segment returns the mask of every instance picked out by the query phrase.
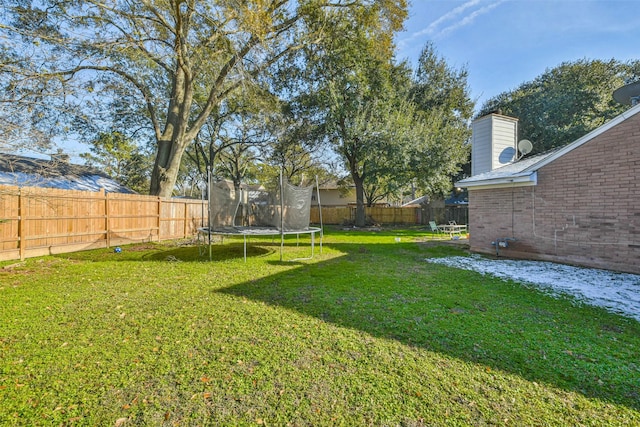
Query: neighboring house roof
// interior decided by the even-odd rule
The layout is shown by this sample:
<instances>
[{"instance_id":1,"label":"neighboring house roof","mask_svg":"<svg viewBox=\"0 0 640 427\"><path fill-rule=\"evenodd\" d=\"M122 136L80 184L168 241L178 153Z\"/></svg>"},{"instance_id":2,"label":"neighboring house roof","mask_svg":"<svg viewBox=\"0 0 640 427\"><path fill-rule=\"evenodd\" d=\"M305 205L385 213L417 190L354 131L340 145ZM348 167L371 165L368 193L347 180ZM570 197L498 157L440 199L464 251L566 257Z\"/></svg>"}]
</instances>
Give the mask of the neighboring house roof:
<instances>
[{"instance_id":1,"label":"neighboring house roof","mask_svg":"<svg viewBox=\"0 0 640 427\"><path fill-rule=\"evenodd\" d=\"M82 165L72 164L64 160L47 160L8 154L0 154L0 185L24 186L65 189L87 191L99 191L103 188L106 192L117 193L134 193L136 192L120 184L99 169Z\"/></svg>"},{"instance_id":2,"label":"neighboring house roof","mask_svg":"<svg viewBox=\"0 0 640 427\"><path fill-rule=\"evenodd\" d=\"M537 185L537 171L541 168L579 147L605 132L636 114L640 113L640 104L633 107L601 126L575 141L565 146L546 153L526 158L496 169L464 179L455 183L456 186L468 188L497 187L503 186L526 185Z\"/></svg>"},{"instance_id":3,"label":"neighboring house roof","mask_svg":"<svg viewBox=\"0 0 640 427\"><path fill-rule=\"evenodd\" d=\"M424 203L429 201L429 196L425 195L407 202L402 204L401 207L418 206Z\"/></svg>"},{"instance_id":4,"label":"neighboring house roof","mask_svg":"<svg viewBox=\"0 0 640 427\"><path fill-rule=\"evenodd\" d=\"M446 198L445 201L445 206L465 206L469 204L468 199L468 195L466 191L464 191L458 194L451 194L450 197Z\"/></svg>"}]
</instances>

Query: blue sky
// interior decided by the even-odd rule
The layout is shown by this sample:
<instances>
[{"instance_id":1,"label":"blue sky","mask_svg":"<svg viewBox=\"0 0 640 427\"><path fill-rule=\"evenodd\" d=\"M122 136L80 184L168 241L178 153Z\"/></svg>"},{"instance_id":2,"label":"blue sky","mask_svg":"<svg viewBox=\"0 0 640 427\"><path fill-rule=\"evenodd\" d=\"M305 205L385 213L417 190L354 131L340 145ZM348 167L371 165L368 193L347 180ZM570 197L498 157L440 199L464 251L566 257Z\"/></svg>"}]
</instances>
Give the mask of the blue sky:
<instances>
[{"instance_id":1,"label":"blue sky","mask_svg":"<svg viewBox=\"0 0 640 427\"><path fill-rule=\"evenodd\" d=\"M412 0L405 30L396 37L398 60L407 59L414 65L424 45L429 41L433 42L438 54L456 69L466 65L469 72L468 81L473 99L477 99L476 110L487 100L503 92L511 90L564 62L586 58L608 60L613 58L622 61L640 58L640 0Z\"/></svg>"}]
</instances>

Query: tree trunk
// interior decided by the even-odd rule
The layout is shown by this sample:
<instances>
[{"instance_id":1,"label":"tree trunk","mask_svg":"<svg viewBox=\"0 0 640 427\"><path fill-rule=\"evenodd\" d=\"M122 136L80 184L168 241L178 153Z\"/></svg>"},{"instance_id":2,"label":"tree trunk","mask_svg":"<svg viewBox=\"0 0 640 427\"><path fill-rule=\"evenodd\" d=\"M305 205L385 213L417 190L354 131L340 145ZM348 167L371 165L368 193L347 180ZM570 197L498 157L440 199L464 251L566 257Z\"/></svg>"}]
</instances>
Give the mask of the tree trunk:
<instances>
[{"instance_id":1,"label":"tree trunk","mask_svg":"<svg viewBox=\"0 0 640 427\"><path fill-rule=\"evenodd\" d=\"M355 174L351 174L354 181L356 194L356 206L355 227L364 227L366 224L366 217L364 199L364 190L363 179L359 176Z\"/></svg>"},{"instance_id":2,"label":"tree trunk","mask_svg":"<svg viewBox=\"0 0 640 427\"><path fill-rule=\"evenodd\" d=\"M158 141L158 150L151 177L150 194L166 198L170 198L172 196L179 170L182 157L187 145L185 141Z\"/></svg>"}]
</instances>

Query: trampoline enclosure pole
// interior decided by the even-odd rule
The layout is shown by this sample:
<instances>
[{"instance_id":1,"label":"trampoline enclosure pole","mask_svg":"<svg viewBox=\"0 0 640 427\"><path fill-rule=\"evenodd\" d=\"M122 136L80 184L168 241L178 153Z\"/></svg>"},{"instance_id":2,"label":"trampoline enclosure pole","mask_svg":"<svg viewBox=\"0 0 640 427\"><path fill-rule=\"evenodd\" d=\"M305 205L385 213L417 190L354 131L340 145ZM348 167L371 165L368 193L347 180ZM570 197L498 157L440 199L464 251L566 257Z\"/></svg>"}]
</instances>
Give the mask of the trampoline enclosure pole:
<instances>
[{"instance_id":1,"label":"trampoline enclosure pole","mask_svg":"<svg viewBox=\"0 0 640 427\"><path fill-rule=\"evenodd\" d=\"M319 184L318 175L315 176L316 186L316 191L318 210L319 214L320 230L320 253L322 254L323 232L323 223L322 212L320 196L319 189Z\"/></svg>"},{"instance_id":2,"label":"trampoline enclosure pole","mask_svg":"<svg viewBox=\"0 0 640 427\"><path fill-rule=\"evenodd\" d=\"M283 182L283 170L281 166L280 171L280 228L281 239L280 252L280 260L282 263L283 259L284 235L284 205Z\"/></svg>"},{"instance_id":3,"label":"trampoline enclosure pole","mask_svg":"<svg viewBox=\"0 0 640 427\"><path fill-rule=\"evenodd\" d=\"M208 168L207 185L207 189L208 223L207 231L208 236L209 256L209 261L212 261L211 233L212 222L211 199L212 171L211 167Z\"/></svg>"}]
</instances>

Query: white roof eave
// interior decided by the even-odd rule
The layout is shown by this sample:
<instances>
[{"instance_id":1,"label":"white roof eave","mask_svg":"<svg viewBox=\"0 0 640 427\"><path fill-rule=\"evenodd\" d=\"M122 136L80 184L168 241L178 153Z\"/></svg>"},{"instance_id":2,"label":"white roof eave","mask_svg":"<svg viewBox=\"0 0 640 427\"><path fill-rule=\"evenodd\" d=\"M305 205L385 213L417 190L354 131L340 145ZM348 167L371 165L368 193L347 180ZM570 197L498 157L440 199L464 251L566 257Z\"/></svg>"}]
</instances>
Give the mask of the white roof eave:
<instances>
[{"instance_id":1,"label":"white roof eave","mask_svg":"<svg viewBox=\"0 0 640 427\"><path fill-rule=\"evenodd\" d=\"M512 175L503 177L498 177L480 180L463 180L455 183L456 186L464 188L473 189L493 188L530 186L537 185L537 172L533 171L525 174Z\"/></svg>"}]
</instances>

